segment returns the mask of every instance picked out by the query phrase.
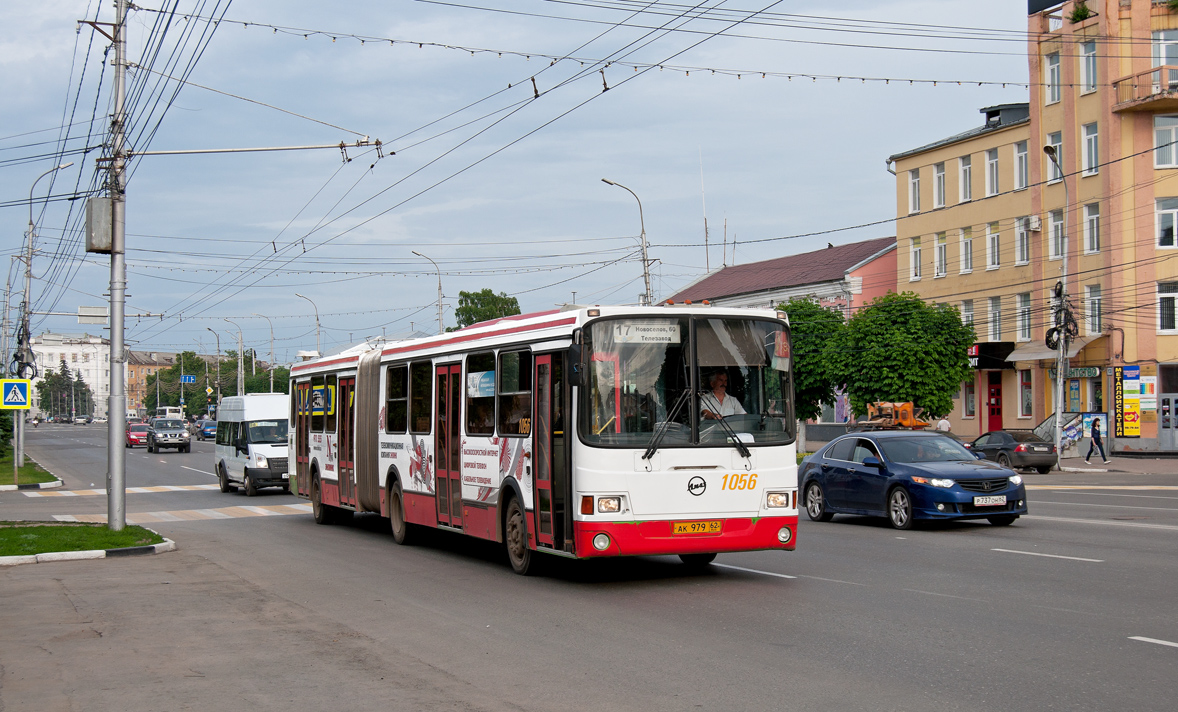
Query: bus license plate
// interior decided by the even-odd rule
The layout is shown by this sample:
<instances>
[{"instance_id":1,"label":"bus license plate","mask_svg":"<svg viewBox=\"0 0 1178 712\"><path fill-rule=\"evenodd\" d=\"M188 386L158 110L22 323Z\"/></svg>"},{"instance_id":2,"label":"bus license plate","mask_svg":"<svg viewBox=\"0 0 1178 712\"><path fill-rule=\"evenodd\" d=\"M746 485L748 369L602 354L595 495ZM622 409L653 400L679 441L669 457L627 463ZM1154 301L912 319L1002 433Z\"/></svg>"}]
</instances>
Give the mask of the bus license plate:
<instances>
[{"instance_id":1,"label":"bus license plate","mask_svg":"<svg viewBox=\"0 0 1178 712\"><path fill-rule=\"evenodd\" d=\"M719 520L710 520L706 521L672 522L672 535L719 534L722 530L722 522Z\"/></svg>"},{"instance_id":2,"label":"bus license plate","mask_svg":"<svg viewBox=\"0 0 1178 712\"><path fill-rule=\"evenodd\" d=\"M1000 496L976 496L972 499L975 506L988 506L1005 505L1007 502L1005 494Z\"/></svg>"}]
</instances>

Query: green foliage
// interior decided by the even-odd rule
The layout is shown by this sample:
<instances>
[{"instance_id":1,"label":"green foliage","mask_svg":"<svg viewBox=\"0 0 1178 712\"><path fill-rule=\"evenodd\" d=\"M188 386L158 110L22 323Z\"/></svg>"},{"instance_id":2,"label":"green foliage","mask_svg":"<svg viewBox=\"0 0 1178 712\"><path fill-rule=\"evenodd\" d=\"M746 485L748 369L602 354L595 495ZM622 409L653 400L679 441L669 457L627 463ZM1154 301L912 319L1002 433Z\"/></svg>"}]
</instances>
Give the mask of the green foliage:
<instances>
[{"instance_id":1,"label":"green foliage","mask_svg":"<svg viewBox=\"0 0 1178 712\"><path fill-rule=\"evenodd\" d=\"M821 403L834 403L836 380L830 368L830 362L825 353L831 340L835 339L845 327L842 311L837 308L822 306L807 298L794 298L776 308L786 311L789 318L794 359L794 386L796 417L801 420L816 419L821 413Z\"/></svg>"},{"instance_id":2,"label":"green foliage","mask_svg":"<svg viewBox=\"0 0 1178 712\"><path fill-rule=\"evenodd\" d=\"M92 415L94 410L94 397L91 389L80 376L75 376L63 358L57 371L48 370L36 384L40 412L49 415L68 414L76 411L76 415Z\"/></svg>"},{"instance_id":3,"label":"green foliage","mask_svg":"<svg viewBox=\"0 0 1178 712\"><path fill-rule=\"evenodd\" d=\"M966 350L976 341L973 326L962 323L957 308L949 305L928 305L916 293L906 292L901 294L892 293L878 298L848 321L845 329L829 342L827 352L834 381L844 385L856 414L866 413L866 403L878 401L912 401L930 415L938 415L952 411L952 396L972 374Z\"/></svg>"},{"instance_id":4,"label":"green foliage","mask_svg":"<svg viewBox=\"0 0 1178 712\"><path fill-rule=\"evenodd\" d=\"M1167 4L1168 8L1171 12L1178 12L1178 0L1167 0Z\"/></svg>"},{"instance_id":5,"label":"green foliage","mask_svg":"<svg viewBox=\"0 0 1178 712\"><path fill-rule=\"evenodd\" d=\"M12 439L14 436L14 419L12 414L13 410L4 410L0 412L0 458L7 457L13 444ZM23 413L24 411L18 411Z\"/></svg>"},{"instance_id":6,"label":"green foliage","mask_svg":"<svg viewBox=\"0 0 1178 712\"><path fill-rule=\"evenodd\" d=\"M1069 22L1076 24L1092 17L1096 14L1089 8L1084 0L1080 0L1074 4L1071 12L1068 17ZM1172 10L1175 6L1175 0L1170 0L1169 4Z\"/></svg>"},{"instance_id":7,"label":"green foliage","mask_svg":"<svg viewBox=\"0 0 1178 712\"><path fill-rule=\"evenodd\" d=\"M192 351L181 352L177 363L147 377L144 406L150 413L160 406L179 406L182 393L186 403L185 414L199 414L207 412L208 404L205 388L210 386L214 392L212 398L215 403L219 372L220 389L222 396L237 395L237 350L227 350L221 358L219 369L216 358L206 361ZM244 393L265 393L270 391L270 377L264 363L259 362L255 365L256 352L252 349L243 351ZM276 366L274 372L274 392L289 393L289 369ZM196 382L191 384L181 384L181 375L196 375Z\"/></svg>"},{"instance_id":8,"label":"green foliage","mask_svg":"<svg viewBox=\"0 0 1178 712\"><path fill-rule=\"evenodd\" d=\"M459 291L459 304L455 311L455 316L459 327L469 326L482 321L520 314L521 312L517 299L504 293L495 294L489 287L477 292Z\"/></svg>"}]
</instances>

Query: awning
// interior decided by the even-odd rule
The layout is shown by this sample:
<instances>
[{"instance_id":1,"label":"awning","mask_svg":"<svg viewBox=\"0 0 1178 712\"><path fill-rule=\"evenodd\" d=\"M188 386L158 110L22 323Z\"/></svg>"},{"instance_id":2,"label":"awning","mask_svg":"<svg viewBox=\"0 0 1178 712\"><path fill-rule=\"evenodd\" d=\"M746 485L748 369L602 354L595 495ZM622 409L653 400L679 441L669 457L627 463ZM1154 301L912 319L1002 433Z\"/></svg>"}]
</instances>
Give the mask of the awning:
<instances>
[{"instance_id":1,"label":"awning","mask_svg":"<svg viewBox=\"0 0 1178 712\"><path fill-rule=\"evenodd\" d=\"M1021 361L1033 361L1058 358L1058 350L1049 349L1043 342L1025 344L1016 348L1005 359L1010 362ZM1104 334L1078 337L1069 344L1067 358L1074 358L1083 348L1099 339L1105 338Z\"/></svg>"}]
</instances>

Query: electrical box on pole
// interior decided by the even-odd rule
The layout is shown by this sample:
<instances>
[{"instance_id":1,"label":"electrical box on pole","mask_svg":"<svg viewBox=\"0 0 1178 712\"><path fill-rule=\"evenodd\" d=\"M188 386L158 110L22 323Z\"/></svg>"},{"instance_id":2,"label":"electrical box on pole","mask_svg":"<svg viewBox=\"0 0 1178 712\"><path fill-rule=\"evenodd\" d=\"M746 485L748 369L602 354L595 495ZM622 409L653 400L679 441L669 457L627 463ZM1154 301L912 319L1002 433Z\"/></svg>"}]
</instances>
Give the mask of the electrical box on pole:
<instances>
[{"instance_id":1,"label":"electrical box on pole","mask_svg":"<svg viewBox=\"0 0 1178 712\"><path fill-rule=\"evenodd\" d=\"M112 250L113 231L112 212L112 200L108 197L92 197L87 200L86 209L86 251L91 253L110 254Z\"/></svg>"}]
</instances>

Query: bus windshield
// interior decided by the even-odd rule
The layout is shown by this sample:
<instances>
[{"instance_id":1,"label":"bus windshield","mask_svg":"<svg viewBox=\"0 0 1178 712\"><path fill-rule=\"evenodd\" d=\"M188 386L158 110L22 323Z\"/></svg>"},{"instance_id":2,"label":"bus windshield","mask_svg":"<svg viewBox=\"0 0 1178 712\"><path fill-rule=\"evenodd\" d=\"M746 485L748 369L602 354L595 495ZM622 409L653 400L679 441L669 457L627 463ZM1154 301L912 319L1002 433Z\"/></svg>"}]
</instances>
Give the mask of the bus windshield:
<instances>
[{"instance_id":1,"label":"bus windshield","mask_svg":"<svg viewBox=\"0 0 1178 712\"><path fill-rule=\"evenodd\" d=\"M287 444L288 421L283 419L267 420L251 421L247 422L248 430L248 442L254 444Z\"/></svg>"},{"instance_id":2,"label":"bus windshield","mask_svg":"<svg viewBox=\"0 0 1178 712\"><path fill-rule=\"evenodd\" d=\"M666 430L659 440L661 448L730 444L734 436L745 444L788 444L794 440L789 333L783 324L765 319L694 317L633 317L596 321L585 328L586 384L581 397L580 435L588 445L646 447L657 430Z\"/></svg>"}]
</instances>

